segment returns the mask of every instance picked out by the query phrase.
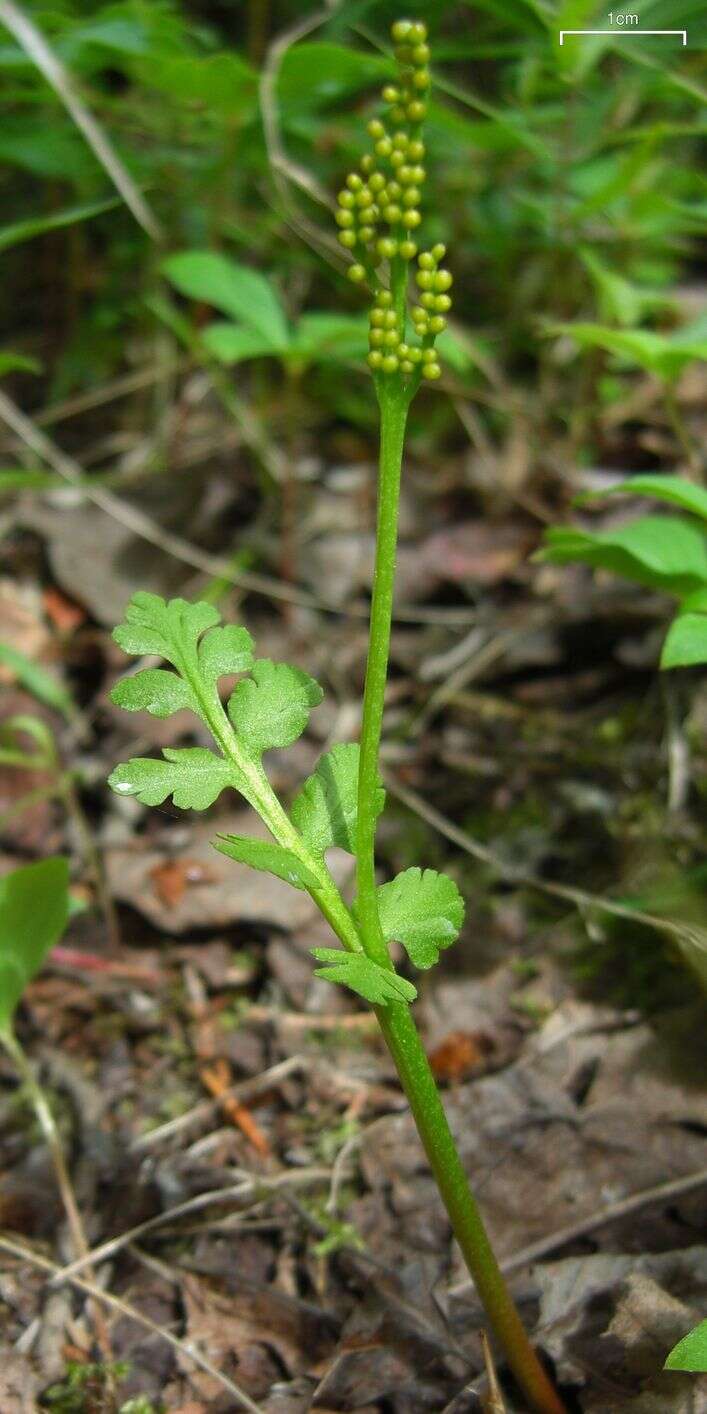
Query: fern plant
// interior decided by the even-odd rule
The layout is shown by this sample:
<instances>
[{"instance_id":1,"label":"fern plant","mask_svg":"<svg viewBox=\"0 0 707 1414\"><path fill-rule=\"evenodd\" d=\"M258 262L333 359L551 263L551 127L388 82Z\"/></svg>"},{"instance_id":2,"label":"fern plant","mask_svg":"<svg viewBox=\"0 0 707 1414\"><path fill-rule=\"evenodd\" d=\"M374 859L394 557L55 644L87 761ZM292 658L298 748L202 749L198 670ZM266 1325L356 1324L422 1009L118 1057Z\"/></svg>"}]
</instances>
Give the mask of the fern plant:
<instances>
[{"instance_id":1,"label":"fern plant","mask_svg":"<svg viewBox=\"0 0 707 1414\"><path fill-rule=\"evenodd\" d=\"M561 1414L563 1406L530 1343L500 1271L467 1180L410 1008L417 989L392 964L390 942L401 943L414 967L428 970L458 936L465 908L454 880L431 869L411 868L379 887L375 872L375 825L385 803L378 761L388 663L396 556L399 491L406 421L410 404L423 379L435 381L441 372L435 345L451 303L452 276L442 265L444 246L417 249L425 175L422 131L430 79L426 28L423 23L400 20L391 29L399 79L382 91L388 117L368 124L373 148L347 178L338 198L339 241L352 256L349 277L369 292L369 365L380 410L380 449L376 554L360 745L341 743L325 754L287 811L271 787L263 762L264 752L294 743L323 697L318 683L296 667L255 657L253 641L244 627L221 624L214 606L136 592L114 637L127 654L160 656L170 668L146 668L120 681L111 694L116 705L164 717L187 707L206 725L216 748L165 748L161 759L133 759L115 768L109 780L114 791L154 806L171 797L179 807L207 810L227 787L238 790L266 824L272 841L222 834L213 841L219 851L309 893L342 946L313 949L319 976L348 987L372 1005L401 1080L454 1231L493 1328L530 1406L543 1414ZM328 869L327 852L335 845L356 857L357 893L349 908ZM218 680L233 673L241 676L225 706L221 699ZM418 295L410 309L408 291L413 261Z\"/></svg>"}]
</instances>

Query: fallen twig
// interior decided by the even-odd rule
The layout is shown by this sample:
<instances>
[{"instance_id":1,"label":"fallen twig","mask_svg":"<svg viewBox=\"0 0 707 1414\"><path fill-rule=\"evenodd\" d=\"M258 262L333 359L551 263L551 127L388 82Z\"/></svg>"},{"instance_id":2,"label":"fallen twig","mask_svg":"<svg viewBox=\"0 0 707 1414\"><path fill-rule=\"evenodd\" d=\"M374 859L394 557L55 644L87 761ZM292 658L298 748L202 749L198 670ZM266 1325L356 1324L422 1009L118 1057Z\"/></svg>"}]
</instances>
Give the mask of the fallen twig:
<instances>
[{"instance_id":1,"label":"fallen twig","mask_svg":"<svg viewBox=\"0 0 707 1414\"><path fill-rule=\"evenodd\" d=\"M241 1407L249 1410L251 1414L264 1414L262 1407L258 1405L236 1384L219 1370L189 1342L183 1341L168 1331L161 1328L127 1301L101 1289L93 1283L73 1274L65 1277L75 1287L134 1321L155 1336L167 1343L183 1357L218 1381L226 1391L236 1399ZM58 1265L21 1244L5 1237L0 1237L0 1248L19 1259L27 1262L54 1277L65 1276Z\"/></svg>"},{"instance_id":2,"label":"fallen twig","mask_svg":"<svg viewBox=\"0 0 707 1414\"><path fill-rule=\"evenodd\" d=\"M31 19L11 0L0 0L0 19L57 94L96 157L139 224L153 240L161 240L163 233L157 220L123 163L115 151L110 140L77 92L70 74Z\"/></svg>"}]
</instances>

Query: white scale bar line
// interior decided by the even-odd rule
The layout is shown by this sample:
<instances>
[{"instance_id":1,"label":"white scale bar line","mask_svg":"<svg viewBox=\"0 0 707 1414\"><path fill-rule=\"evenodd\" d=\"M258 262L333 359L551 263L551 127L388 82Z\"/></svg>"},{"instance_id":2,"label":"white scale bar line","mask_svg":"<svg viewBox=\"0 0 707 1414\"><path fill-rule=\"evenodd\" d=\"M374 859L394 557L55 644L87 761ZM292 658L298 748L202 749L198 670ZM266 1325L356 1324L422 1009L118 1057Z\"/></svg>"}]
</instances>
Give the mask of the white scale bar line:
<instances>
[{"instance_id":1,"label":"white scale bar line","mask_svg":"<svg viewBox=\"0 0 707 1414\"><path fill-rule=\"evenodd\" d=\"M637 29L633 28L619 29L575 29L561 30L559 34L559 44L563 45L565 35L611 35L615 37L622 37L635 34L644 35L681 35L683 47L687 45L687 32L684 28L680 30L660 29Z\"/></svg>"}]
</instances>

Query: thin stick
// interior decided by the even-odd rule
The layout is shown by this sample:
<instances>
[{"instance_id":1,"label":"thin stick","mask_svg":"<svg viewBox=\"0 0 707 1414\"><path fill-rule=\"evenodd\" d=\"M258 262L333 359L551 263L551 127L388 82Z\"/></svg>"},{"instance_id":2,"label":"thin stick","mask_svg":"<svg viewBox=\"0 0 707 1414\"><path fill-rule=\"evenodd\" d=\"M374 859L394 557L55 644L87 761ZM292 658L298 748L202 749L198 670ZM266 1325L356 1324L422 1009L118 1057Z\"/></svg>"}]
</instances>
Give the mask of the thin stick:
<instances>
[{"instance_id":1,"label":"thin stick","mask_svg":"<svg viewBox=\"0 0 707 1414\"><path fill-rule=\"evenodd\" d=\"M150 1149L177 1135L193 1124L210 1120L222 1106L223 1096L218 1099L201 1101L186 1113L175 1118L136 1138L131 1145L132 1152L137 1153ZM307 1071L312 1063L305 1057L296 1055L287 1058L252 1078L229 1087L227 1095L237 1100L248 1101L261 1091L269 1089L292 1074Z\"/></svg>"},{"instance_id":2,"label":"thin stick","mask_svg":"<svg viewBox=\"0 0 707 1414\"><path fill-rule=\"evenodd\" d=\"M0 19L57 94L96 157L139 224L154 241L161 241L163 233L156 218L114 149L108 137L78 95L71 75L29 17L11 0L0 0Z\"/></svg>"},{"instance_id":3,"label":"thin stick","mask_svg":"<svg viewBox=\"0 0 707 1414\"><path fill-rule=\"evenodd\" d=\"M288 183L306 192L307 196L321 206L331 209L332 204L328 194L319 184L311 172L292 160L285 150L281 133L277 97L277 87L282 63L289 49L327 21L342 0L331 0L323 8L301 19L278 36L269 47L262 67L259 88L259 98L268 163L281 203L293 227L312 247L324 252L329 260L340 270L342 266L340 247L328 234L306 217L292 198Z\"/></svg>"},{"instance_id":4,"label":"thin stick","mask_svg":"<svg viewBox=\"0 0 707 1414\"><path fill-rule=\"evenodd\" d=\"M237 1183L220 1189L210 1189L148 1219L116 1237L108 1240L66 1267L59 1269L53 1285L59 1285L90 1265L105 1261L136 1240L182 1217L213 1205L247 1198L257 1204L283 1188L327 1183L330 1179L330 1169L314 1168L289 1171L269 1179L248 1175Z\"/></svg>"},{"instance_id":5,"label":"thin stick","mask_svg":"<svg viewBox=\"0 0 707 1414\"><path fill-rule=\"evenodd\" d=\"M707 930L697 925L679 923L583 890L544 879L526 871L513 869L491 850L475 841L469 834L451 821L416 792L393 778L388 772L384 772L386 789L463 851L491 866L501 877L519 885L534 888L583 908L593 907L630 921L646 924L675 938L677 942L707 950Z\"/></svg>"},{"instance_id":6,"label":"thin stick","mask_svg":"<svg viewBox=\"0 0 707 1414\"><path fill-rule=\"evenodd\" d=\"M90 1264L89 1245L66 1163L62 1143L46 1096L35 1075L34 1070L23 1048L12 1031L8 1029L0 1032L0 1039L12 1059L35 1113L49 1150L61 1199L66 1215L74 1247L79 1257L86 1265ZM106 1363L112 1359L112 1352L107 1328L100 1312L92 1311L98 1342Z\"/></svg>"},{"instance_id":7,"label":"thin stick","mask_svg":"<svg viewBox=\"0 0 707 1414\"><path fill-rule=\"evenodd\" d=\"M608 1224L622 1219L651 1205L666 1202L685 1195L707 1185L707 1168L636 1193L591 1215L583 1221L579 1221L541 1239L507 1258L501 1265L505 1274L514 1272L572 1242L587 1236ZM470 1285L466 1282L452 1289L450 1293L454 1294Z\"/></svg>"},{"instance_id":8,"label":"thin stick","mask_svg":"<svg viewBox=\"0 0 707 1414\"><path fill-rule=\"evenodd\" d=\"M572 1242L588 1236L608 1224L618 1221L655 1203L666 1202L689 1193L707 1185L707 1168L638 1192L593 1213L586 1218L556 1231L542 1238L513 1254L500 1263L505 1276L511 1274L547 1256ZM461 1295L473 1289L473 1285L466 1277L449 1288L448 1294L452 1296Z\"/></svg>"},{"instance_id":9,"label":"thin stick","mask_svg":"<svg viewBox=\"0 0 707 1414\"><path fill-rule=\"evenodd\" d=\"M2 1031L0 1039L11 1057L33 1108L50 1152L60 1194L70 1228L73 1243L79 1255L84 1256L89 1250L80 1214L66 1164L62 1145L54 1119L43 1090L35 1076L33 1068L23 1048L13 1033Z\"/></svg>"},{"instance_id":10,"label":"thin stick","mask_svg":"<svg viewBox=\"0 0 707 1414\"><path fill-rule=\"evenodd\" d=\"M229 560L202 550L160 526L147 514L100 486L87 485L82 467L64 452L31 421L4 392L0 389L0 418L6 422L27 446L70 484L77 487L85 498L135 535L182 563L211 577L219 577L239 588L278 600L286 600L304 607L335 615L339 618L368 619L367 609L331 603L307 591L287 586L273 577L250 571L235 570ZM394 616L398 621L412 623L466 624L476 618L476 611L423 606L419 608L399 608Z\"/></svg>"},{"instance_id":11,"label":"thin stick","mask_svg":"<svg viewBox=\"0 0 707 1414\"><path fill-rule=\"evenodd\" d=\"M134 1321L155 1336L169 1344L182 1357L217 1380L250 1414L265 1414L264 1410L252 1400L248 1395L195 1348L192 1342L187 1343L163 1329L135 1308L131 1303L102 1290L93 1283L81 1277L76 1276L67 1278L73 1286L126 1317ZM55 1277L62 1275L62 1269L55 1263L39 1255L23 1245L5 1237L0 1237L0 1248L21 1260L25 1261Z\"/></svg>"},{"instance_id":12,"label":"thin stick","mask_svg":"<svg viewBox=\"0 0 707 1414\"><path fill-rule=\"evenodd\" d=\"M483 1400L485 1414L506 1414L506 1408L498 1380L492 1351L487 1333L483 1328L480 1334L484 1363L489 1387L489 1391Z\"/></svg>"}]
</instances>

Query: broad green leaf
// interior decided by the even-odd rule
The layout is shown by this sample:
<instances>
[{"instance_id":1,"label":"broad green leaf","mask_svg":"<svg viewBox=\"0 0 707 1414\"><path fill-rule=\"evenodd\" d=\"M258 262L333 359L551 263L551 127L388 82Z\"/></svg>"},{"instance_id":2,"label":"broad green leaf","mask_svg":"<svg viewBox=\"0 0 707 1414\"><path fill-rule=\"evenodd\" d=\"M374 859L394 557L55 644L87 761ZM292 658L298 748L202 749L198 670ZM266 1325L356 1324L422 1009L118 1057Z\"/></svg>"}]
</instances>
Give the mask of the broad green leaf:
<instances>
[{"instance_id":1,"label":"broad green leaf","mask_svg":"<svg viewBox=\"0 0 707 1414\"><path fill-rule=\"evenodd\" d=\"M343 984L375 1006L385 1006L392 1002L408 1003L414 1000L417 994L415 986L394 972L383 967L361 953L349 953L337 948L314 948L310 950L315 958L327 964L315 970L315 975L331 982Z\"/></svg>"},{"instance_id":2,"label":"broad green leaf","mask_svg":"<svg viewBox=\"0 0 707 1414\"><path fill-rule=\"evenodd\" d=\"M443 361L457 374L465 374L475 367L488 367L488 359L484 357L483 349L480 341L472 337L467 330L456 324L454 328L449 327L436 339L436 346Z\"/></svg>"},{"instance_id":3,"label":"broad green leaf","mask_svg":"<svg viewBox=\"0 0 707 1414\"><path fill-rule=\"evenodd\" d=\"M68 861L63 858L51 858L16 869L0 879L0 1032L9 1033L14 1011L27 985L40 969L50 949L57 943L65 928L69 914Z\"/></svg>"},{"instance_id":4,"label":"broad green leaf","mask_svg":"<svg viewBox=\"0 0 707 1414\"><path fill-rule=\"evenodd\" d=\"M707 1320L706 1318L684 1337L679 1342L670 1352L665 1362L665 1369L693 1372L707 1372Z\"/></svg>"},{"instance_id":5,"label":"broad green leaf","mask_svg":"<svg viewBox=\"0 0 707 1414\"><path fill-rule=\"evenodd\" d=\"M701 613L685 612L679 613L670 625L663 645L660 668L667 669L690 666L707 663L707 605L706 611Z\"/></svg>"},{"instance_id":6,"label":"broad green leaf","mask_svg":"<svg viewBox=\"0 0 707 1414\"><path fill-rule=\"evenodd\" d=\"M60 481L54 473L38 469L8 468L0 468L0 494L11 490L26 491L50 489L58 485L66 485ZM0 375L3 371L3 356L0 354Z\"/></svg>"},{"instance_id":7,"label":"broad green leaf","mask_svg":"<svg viewBox=\"0 0 707 1414\"><path fill-rule=\"evenodd\" d=\"M239 739L250 755L258 756L270 748L289 746L300 736L306 727L311 709L322 701L323 693L321 687L303 671L289 665L261 659L254 664L251 677L241 679L228 703L228 712Z\"/></svg>"},{"instance_id":8,"label":"broad green leaf","mask_svg":"<svg viewBox=\"0 0 707 1414\"><path fill-rule=\"evenodd\" d=\"M135 796L144 804L152 806L161 804L171 795L176 806L183 809L205 810L211 806L225 788L230 786L242 790L235 768L224 759L204 748L164 749L164 759L134 758L117 766L109 777L109 785L118 795Z\"/></svg>"},{"instance_id":9,"label":"broad green leaf","mask_svg":"<svg viewBox=\"0 0 707 1414\"><path fill-rule=\"evenodd\" d=\"M68 691L44 668L10 645L0 641L0 661L11 669L25 688L40 701L70 719L75 713L76 708Z\"/></svg>"},{"instance_id":10,"label":"broad green leaf","mask_svg":"<svg viewBox=\"0 0 707 1414\"><path fill-rule=\"evenodd\" d=\"M199 705L189 684L175 673L160 669L146 669L118 682L110 692L110 699L117 706L129 711L146 711L159 718L165 718L182 709L187 709L199 714Z\"/></svg>"},{"instance_id":11,"label":"broad green leaf","mask_svg":"<svg viewBox=\"0 0 707 1414\"><path fill-rule=\"evenodd\" d=\"M0 376L16 371L35 373L41 372L42 366L36 359L8 350L0 351Z\"/></svg>"},{"instance_id":12,"label":"broad green leaf","mask_svg":"<svg viewBox=\"0 0 707 1414\"><path fill-rule=\"evenodd\" d=\"M155 36L150 34L147 26L137 14L127 15L123 5L100 6L96 18L72 26L62 43L62 52L65 58L70 58L78 64L83 57L82 50L90 45L113 52L119 55L138 56L149 53L153 45Z\"/></svg>"},{"instance_id":13,"label":"broad green leaf","mask_svg":"<svg viewBox=\"0 0 707 1414\"><path fill-rule=\"evenodd\" d=\"M83 184L95 179L98 169L97 160L74 128L61 121L49 121L46 114L31 116L27 113L15 116L5 111L0 129L0 164L12 164L43 178L55 178L62 182L71 181Z\"/></svg>"},{"instance_id":14,"label":"broad green leaf","mask_svg":"<svg viewBox=\"0 0 707 1414\"><path fill-rule=\"evenodd\" d=\"M370 86L394 74L394 65L391 59L327 41L309 41L290 46L284 55L278 77L278 96L282 105L302 110L316 109L337 101L342 95Z\"/></svg>"},{"instance_id":15,"label":"broad green leaf","mask_svg":"<svg viewBox=\"0 0 707 1414\"><path fill-rule=\"evenodd\" d=\"M192 603L180 598L165 601L161 596L145 591L137 591L129 602L125 614L125 622L113 630L113 638L126 653L138 655L157 654L163 657L179 670L183 669L186 660L194 651L201 633L218 624L220 620L219 612L213 605L203 602Z\"/></svg>"},{"instance_id":16,"label":"broad green leaf","mask_svg":"<svg viewBox=\"0 0 707 1414\"><path fill-rule=\"evenodd\" d=\"M306 780L291 807L291 819L309 846L318 854L322 854L330 847L337 846L352 854L356 852L357 801L359 752L359 745L339 743L321 758L313 775ZM374 805L376 817L383 810L385 793L380 783Z\"/></svg>"},{"instance_id":17,"label":"broad green leaf","mask_svg":"<svg viewBox=\"0 0 707 1414\"><path fill-rule=\"evenodd\" d=\"M343 361L365 356L368 346L368 331L365 319L360 316L321 312L312 312L301 317L295 328L291 350L305 359Z\"/></svg>"},{"instance_id":18,"label":"broad green leaf","mask_svg":"<svg viewBox=\"0 0 707 1414\"><path fill-rule=\"evenodd\" d=\"M559 30L582 28L608 28L595 22L597 7L596 0L560 0L553 16L555 29L554 33L556 57L560 69L577 80L582 76L588 76L603 51L611 42L611 36L587 36L566 38L563 46L559 45Z\"/></svg>"},{"instance_id":19,"label":"broad green leaf","mask_svg":"<svg viewBox=\"0 0 707 1414\"><path fill-rule=\"evenodd\" d=\"M688 594L682 601L680 609L680 613L686 613L707 614L707 583L703 587Z\"/></svg>"},{"instance_id":20,"label":"broad green leaf","mask_svg":"<svg viewBox=\"0 0 707 1414\"><path fill-rule=\"evenodd\" d=\"M208 303L255 331L271 344L274 351L287 349L290 337L287 321L277 296L268 280L259 272L215 252L194 250L175 254L162 263L163 272L179 292L189 297Z\"/></svg>"},{"instance_id":21,"label":"broad green leaf","mask_svg":"<svg viewBox=\"0 0 707 1414\"><path fill-rule=\"evenodd\" d=\"M210 113L216 109L227 110L230 121L246 118L255 113L257 106L257 75L235 50L201 57L194 54L186 56L152 56L138 67L142 82L177 99L181 105L196 103L205 105Z\"/></svg>"},{"instance_id":22,"label":"broad green leaf","mask_svg":"<svg viewBox=\"0 0 707 1414\"><path fill-rule=\"evenodd\" d=\"M455 882L448 876L431 869L423 870L413 866L377 889L380 922L385 940L402 942L413 964L421 969L430 968L438 961L440 950L448 947L457 939L464 917L464 903Z\"/></svg>"},{"instance_id":23,"label":"broad green leaf","mask_svg":"<svg viewBox=\"0 0 707 1414\"><path fill-rule=\"evenodd\" d=\"M121 198L110 198L102 201L73 206L52 214L26 218L0 228L0 252L30 240L37 236L84 221L121 205Z\"/></svg>"},{"instance_id":24,"label":"broad green leaf","mask_svg":"<svg viewBox=\"0 0 707 1414\"><path fill-rule=\"evenodd\" d=\"M199 666L202 679L211 686L221 677L249 671L253 664L253 641L249 632L240 625L229 624L225 626L211 628L201 640L199 647Z\"/></svg>"},{"instance_id":25,"label":"broad green leaf","mask_svg":"<svg viewBox=\"0 0 707 1414\"><path fill-rule=\"evenodd\" d=\"M676 379L691 361L707 359L707 330L703 329L701 321L668 335L645 330L618 330L597 324L577 322L553 326L553 332L568 335L583 347L599 347L668 381Z\"/></svg>"},{"instance_id":26,"label":"broad green leaf","mask_svg":"<svg viewBox=\"0 0 707 1414\"><path fill-rule=\"evenodd\" d=\"M584 247L579 252L582 261L593 280L599 297L601 317L625 327L636 326L645 315L653 310L663 308L671 302L658 291L636 285L611 268L590 248Z\"/></svg>"},{"instance_id":27,"label":"broad green leaf","mask_svg":"<svg viewBox=\"0 0 707 1414\"><path fill-rule=\"evenodd\" d=\"M649 473L635 476L609 488L601 494L621 494L641 495L676 505L707 521L707 489L695 483L680 477L656 473ZM592 499L596 499L597 493L591 492Z\"/></svg>"},{"instance_id":28,"label":"broad green leaf","mask_svg":"<svg viewBox=\"0 0 707 1414\"><path fill-rule=\"evenodd\" d=\"M281 348L255 329L231 323L217 321L207 326L201 333L201 340L206 349L217 359L225 364L230 365L249 359L281 353Z\"/></svg>"},{"instance_id":29,"label":"broad green leaf","mask_svg":"<svg viewBox=\"0 0 707 1414\"><path fill-rule=\"evenodd\" d=\"M519 147L524 147L541 160L550 159L550 148L531 128L524 114L493 105L485 99L445 80L444 91L468 106L487 115L484 120L471 120L458 109L431 99L428 103L428 117L427 122L430 138L445 156L457 162L460 149L486 151L500 154L510 152Z\"/></svg>"},{"instance_id":30,"label":"broad green leaf","mask_svg":"<svg viewBox=\"0 0 707 1414\"><path fill-rule=\"evenodd\" d=\"M319 882L314 874L297 857L293 852L277 844L245 837L230 835L218 835L213 842L215 848L232 859L261 871L275 875L296 888L303 890L311 890L319 887Z\"/></svg>"},{"instance_id":31,"label":"broad green leaf","mask_svg":"<svg viewBox=\"0 0 707 1414\"><path fill-rule=\"evenodd\" d=\"M607 569L621 576L681 597L707 581L707 538L702 530L693 523L676 518L648 516L612 530L594 533L574 528L551 528L546 532L544 546L537 555L537 559L555 563L583 562L596 568Z\"/></svg>"}]
</instances>

